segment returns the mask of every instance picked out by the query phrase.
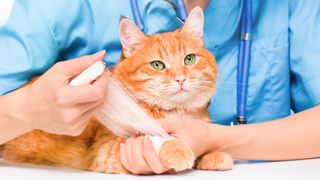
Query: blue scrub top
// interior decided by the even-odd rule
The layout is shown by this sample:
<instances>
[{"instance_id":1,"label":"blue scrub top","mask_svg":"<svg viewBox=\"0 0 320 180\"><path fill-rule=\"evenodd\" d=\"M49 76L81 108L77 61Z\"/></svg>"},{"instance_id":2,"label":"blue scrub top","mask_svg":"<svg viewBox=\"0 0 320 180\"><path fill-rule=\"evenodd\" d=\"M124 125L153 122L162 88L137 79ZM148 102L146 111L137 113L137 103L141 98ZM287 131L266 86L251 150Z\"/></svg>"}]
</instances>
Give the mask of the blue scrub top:
<instances>
[{"instance_id":1,"label":"blue scrub top","mask_svg":"<svg viewBox=\"0 0 320 180\"><path fill-rule=\"evenodd\" d=\"M0 96L19 87L35 75L43 73L58 61L65 60L96 52L102 49L106 49L108 55L106 61L109 66L115 65L121 55L121 46L118 36L118 26L121 15L132 19L129 0L123 1L101 0L67 0L16 0L5 24L0 25ZM290 115L290 110L297 112L310 108L320 103L320 0L271 0L265 1L253 0L253 22L251 63L248 90L247 107L248 122L253 123L278 119ZM210 115L215 123L228 124L236 118L236 71L239 40L239 24L241 16L241 0L211 0L205 11L205 22L204 35L205 45L216 57L218 64L218 85L209 108ZM145 33L150 34L167 31L171 31L181 26L176 13L170 4L164 0L139 0L139 6L146 29Z\"/></svg>"}]
</instances>

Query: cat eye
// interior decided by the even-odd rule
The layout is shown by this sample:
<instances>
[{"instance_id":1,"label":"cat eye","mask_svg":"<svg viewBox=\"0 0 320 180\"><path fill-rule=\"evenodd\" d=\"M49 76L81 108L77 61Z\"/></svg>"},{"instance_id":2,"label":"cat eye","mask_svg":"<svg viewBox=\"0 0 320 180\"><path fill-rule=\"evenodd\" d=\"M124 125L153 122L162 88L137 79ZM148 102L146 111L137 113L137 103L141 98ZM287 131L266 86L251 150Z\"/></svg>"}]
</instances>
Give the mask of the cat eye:
<instances>
[{"instance_id":1,"label":"cat eye","mask_svg":"<svg viewBox=\"0 0 320 180\"><path fill-rule=\"evenodd\" d=\"M196 58L195 54L189 54L185 57L184 62L184 64L187 65L191 65L195 63L196 59Z\"/></svg>"},{"instance_id":2,"label":"cat eye","mask_svg":"<svg viewBox=\"0 0 320 180\"><path fill-rule=\"evenodd\" d=\"M160 70L159 71L164 69L165 67L164 63L160 61L152 61L151 63L151 67L156 70Z\"/></svg>"}]
</instances>

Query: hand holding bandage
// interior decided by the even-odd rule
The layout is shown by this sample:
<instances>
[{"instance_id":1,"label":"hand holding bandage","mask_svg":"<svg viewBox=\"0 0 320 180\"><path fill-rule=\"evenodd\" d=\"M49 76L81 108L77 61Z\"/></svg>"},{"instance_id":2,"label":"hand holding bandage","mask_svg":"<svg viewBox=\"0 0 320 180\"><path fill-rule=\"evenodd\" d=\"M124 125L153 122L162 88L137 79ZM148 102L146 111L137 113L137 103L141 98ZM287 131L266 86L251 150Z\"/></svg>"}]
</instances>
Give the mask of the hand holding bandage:
<instances>
[{"instance_id":1,"label":"hand holding bandage","mask_svg":"<svg viewBox=\"0 0 320 180\"><path fill-rule=\"evenodd\" d=\"M39 129L47 132L56 134L76 136L80 134L86 126L91 116L100 109L102 108L105 95L107 77L100 77L93 83L75 87L68 86L68 83L72 77L76 76L85 69L96 62L103 60L106 52L102 51L95 54L81 57L71 60L63 61L56 64L40 77L36 77L23 87L7 95L11 100L9 101L15 103L12 107L8 104L10 111L14 112L17 108L20 113L15 113L13 119L19 120L19 124L23 124L30 131L34 129Z\"/></svg>"}]
</instances>

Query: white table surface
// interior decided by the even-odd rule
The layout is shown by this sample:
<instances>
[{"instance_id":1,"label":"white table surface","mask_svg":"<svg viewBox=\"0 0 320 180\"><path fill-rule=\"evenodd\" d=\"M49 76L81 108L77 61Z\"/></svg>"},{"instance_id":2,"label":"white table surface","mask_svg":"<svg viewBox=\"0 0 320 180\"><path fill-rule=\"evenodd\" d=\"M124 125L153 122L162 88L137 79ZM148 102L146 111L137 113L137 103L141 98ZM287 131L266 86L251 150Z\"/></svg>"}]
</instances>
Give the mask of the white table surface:
<instances>
[{"instance_id":1,"label":"white table surface","mask_svg":"<svg viewBox=\"0 0 320 180\"><path fill-rule=\"evenodd\" d=\"M90 172L66 169L39 167L15 166L6 164L0 162L0 180L61 180L65 179L72 180L118 180L122 180L153 179L179 179L183 180L194 179L200 180L204 179L219 180L271 180L279 179L284 180L320 180L320 159L313 159L311 160L290 161L282 162L270 162L246 163L236 164L233 170L224 172L214 172L194 170L187 172L174 175L141 176L125 175L116 175Z\"/></svg>"}]
</instances>

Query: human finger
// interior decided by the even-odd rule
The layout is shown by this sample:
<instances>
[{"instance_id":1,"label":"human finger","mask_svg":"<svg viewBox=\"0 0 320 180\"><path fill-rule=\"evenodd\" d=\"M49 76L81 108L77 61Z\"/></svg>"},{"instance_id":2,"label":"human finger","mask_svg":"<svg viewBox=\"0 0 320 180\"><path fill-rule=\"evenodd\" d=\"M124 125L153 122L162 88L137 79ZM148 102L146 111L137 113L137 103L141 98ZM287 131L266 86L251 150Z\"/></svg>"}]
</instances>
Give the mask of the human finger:
<instances>
[{"instance_id":1,"label":"human finger","mask_svg":"<svg viewBox=\"0 0 320 180\"><path fill-rule=\"evenodd\" d=\"M161 162L156 153L150 138L147 136L146 135L143 141L143 148L142 148L144 152L143 151L144 158L154 173L159 174L163 173L169 170L169 168L165 167Z\"/></svg>"}]
</instances>

